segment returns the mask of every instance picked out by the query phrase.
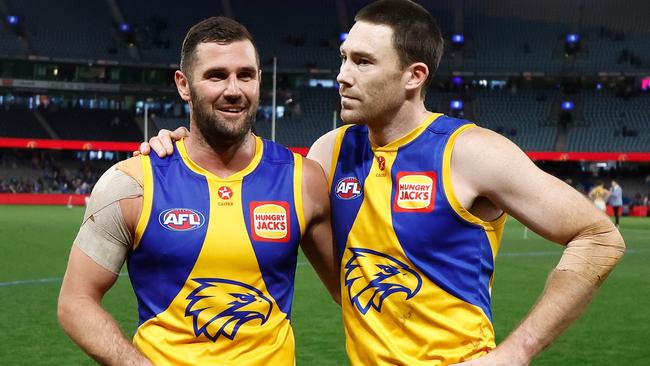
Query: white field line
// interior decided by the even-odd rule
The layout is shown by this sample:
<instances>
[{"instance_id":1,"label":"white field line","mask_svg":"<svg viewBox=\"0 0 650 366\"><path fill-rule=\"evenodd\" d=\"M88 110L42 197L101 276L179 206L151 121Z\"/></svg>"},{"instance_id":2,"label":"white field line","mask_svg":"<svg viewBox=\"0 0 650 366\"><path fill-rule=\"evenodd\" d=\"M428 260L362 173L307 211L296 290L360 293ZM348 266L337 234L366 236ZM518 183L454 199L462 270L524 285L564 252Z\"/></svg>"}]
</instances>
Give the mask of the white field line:
<instances>
[{"instance_id":1,"label":"white field line","mask_svg":"<svg viewBox=\"0 0 650 366\"><path fill-rule=\"evenodd\" d=\"M19 280L3 282L0 282L0 287L5 287L26 285L43 284L56 283L60 283L63 278L61 277L52 277L48 278L44 278L27 280ZM128 277L128 273L124 272L119 274L119 277ZM307 265L309 262L298 262L297 264L298 266Z\"/></svg>"},{"instance_id":2,"label":"white field line","mask_svg":"<svg viewBox=\"0 0 650 366\"><path fill-rule=\"evenodd\" d=\"M3 282L0 282L0 287L5 287L40 284L60 283L62 281L62 277L53 277L49 278L45 278L26 280L19 280ZM497 257L529 257L552 256L559 256L562 251L537 251L533 252L511 252L499 253ZM628 248L625 253L626 255L633 254L641 254L650 253L650 249L634 249ZM309 265L309 262L298 262L297 266ZM129 274L124 272L119 274L120 278Z\"/></svg>"}]
</instances>

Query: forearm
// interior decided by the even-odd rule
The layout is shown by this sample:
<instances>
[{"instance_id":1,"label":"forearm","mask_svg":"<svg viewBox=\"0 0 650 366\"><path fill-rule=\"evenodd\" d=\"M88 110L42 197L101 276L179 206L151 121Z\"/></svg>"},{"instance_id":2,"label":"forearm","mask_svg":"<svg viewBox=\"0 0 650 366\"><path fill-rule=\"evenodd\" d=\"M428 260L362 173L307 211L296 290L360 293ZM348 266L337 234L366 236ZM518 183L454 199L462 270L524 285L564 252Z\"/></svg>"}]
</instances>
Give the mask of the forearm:
<instances>
[{"instance_id":1,"label":"forearm","mask_svg":"<svg viewBox=\"0 0 650 366\"><path fill-rule=\"evenodd\" d=\"M596 287L586 282L574 273L555 269L549 276L544 292L534 307L516 329L500 344L495 352L507 359L512 360L505 364L516 365L528 365L532 359L551 343L579 317L592 299L596 291Z\"/></svg>"},{"instance_id":2,"label":"forearm","mask_svg":"<svg viewBox=\"0 0 650 366\"><path fill-rule=\"evenodd\" d=\"M499 347L499 353L513 356L523 364L528 364L531 359L551 343L579 317L593 298L597 290L613 269L624 253L624 241L618 232L608 220L587 228L568 244L558 265L549 276L545 289L540 299L523 321Z\"/></svg>"},{"instance_id":3,"label":"forearm","mask_svg":"<svg viewBox=\"0 0 650 366\"><path fill-rule=\"evenodd\" d=\"M97 303L91 299L79 299L72 301L67 301L59 304L58 314L59 320L63 328L73 341L79 345L85 352L102 365L153 365L150 361L136 349L133 345L124 335L113 318Z\"/></svg>"}]
</instances>

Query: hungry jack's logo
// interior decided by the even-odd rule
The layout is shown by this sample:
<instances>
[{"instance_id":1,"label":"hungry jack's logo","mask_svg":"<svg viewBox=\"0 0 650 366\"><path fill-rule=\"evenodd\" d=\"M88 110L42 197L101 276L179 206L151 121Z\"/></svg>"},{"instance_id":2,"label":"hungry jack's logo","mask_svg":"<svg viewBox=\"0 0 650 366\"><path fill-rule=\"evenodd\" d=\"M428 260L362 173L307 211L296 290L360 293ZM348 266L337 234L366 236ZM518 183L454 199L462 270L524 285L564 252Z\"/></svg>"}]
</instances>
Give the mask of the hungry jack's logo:
<instances>
[{"instance_id":1,"label":"hungry jack's logo","mask_svg":"<svg viewBox=\"0 0 650 366\"><path fill-rule=\"evenodd\" d=\"M257 241L274 242L289 242L290 238L290 229L289 206L288 202L284 201L264 201L260 202L250 202L251 228L253 239Z\"/></svg>"},{"instance_id":2,"label":"hungry jack's logo","mask_svg":"<svg viewBox=\"0 0 650 366\"><path fill-rule=\"evenodd\" d=\"M396 191L392 209L396 212L432 212L434 208L436 187L436 172L399 172L396 177Z\"/></svg>"}]
</instances>

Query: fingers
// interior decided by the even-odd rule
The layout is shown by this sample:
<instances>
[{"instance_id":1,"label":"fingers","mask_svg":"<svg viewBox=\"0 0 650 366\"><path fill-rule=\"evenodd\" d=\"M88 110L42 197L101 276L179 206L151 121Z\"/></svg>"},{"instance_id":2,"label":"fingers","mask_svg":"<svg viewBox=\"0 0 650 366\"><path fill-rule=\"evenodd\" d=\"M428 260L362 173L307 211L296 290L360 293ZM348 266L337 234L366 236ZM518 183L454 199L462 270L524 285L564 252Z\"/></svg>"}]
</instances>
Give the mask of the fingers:
<instances>
[{"instance_id":1,"label":"fingers","mask_svg":"<svg viewBox=\"0 0 650 366\"><path fill-rule=\"evenodd\" d=\"M133 156L137 156L141 154L144 155L149 155L151 150L149 144L146 142L142 142L139 147L139 150L135 151L134 150Z\"/></svg>"},{"instance_id":2,"label":"fingers","mask_svg":"<svg viewBox=\"0 0 650 366\"><path fill-rule=\"evenodd\" d=\"M161 157L167 156L172 154L174 149L173 144L173 137L171 131L163 129L159 131L158 135L151 138L149 142L153 150Z\"/></svg>"},{"instance_id":3,"label":"fingers","mask_svg":"<svg viewBox=\"0 0 650 366\"><path fill-rule=\"evenodd\" d=\"M134 152L134 156L141 154L146 155L150 154L152 150L161 158L171 155L174 150L173 142L189 136L189 130L184 127L180 127L173 131L173 132L166 129L161 129L157 136L152 137L148 142L141 143L139 150L140 151Z\"/></svg>"},{"instance_id":4,"label":"fingers","mask_svg":"<svg viewBox=\"0 0 650 366\"><path fill-rule=\"evenodd\" d=\"M179 127L171 133L174 135L174 139L177 140L184 137L189 137L189 131L186 127L183 126Z\"/></svg>"}]
</instances>

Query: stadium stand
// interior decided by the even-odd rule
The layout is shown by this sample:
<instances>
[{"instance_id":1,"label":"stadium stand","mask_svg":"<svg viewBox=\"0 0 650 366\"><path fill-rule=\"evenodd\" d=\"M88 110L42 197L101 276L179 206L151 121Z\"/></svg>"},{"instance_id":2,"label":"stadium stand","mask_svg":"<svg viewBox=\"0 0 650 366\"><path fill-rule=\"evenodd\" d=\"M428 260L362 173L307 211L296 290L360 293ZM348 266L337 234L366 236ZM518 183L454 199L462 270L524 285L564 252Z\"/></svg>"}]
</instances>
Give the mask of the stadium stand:
<instances>
[{"instance_id":1,"label":"stadium stand","mask_svg":"<svg viewBox=\"0 0 650 366\"><path fill-rule=\"evenodd\" d=\"M3 22L0 31L0 137L127 141L141 141L143 134L143 102L151 100L149 133L189 123L171 80L172 71L177 67L183 37L190 25L209 15L228 15L248 26L257 41L264 71L260 108L255 128L260 136L271 138L270 104L272 57L278 58L279 97L276 104L284 111L277 118L276 141L293 146L309 146L319 136L331 129L339 108L336 88L312 86L323 80L333 84L339 65L338 47L341 33L349 29L354 14L369 0L327 0L311 2L292 0L275 3L264 0L224 1L197 0L190 5L172 0L161 0L155 3L121 0L90 2L75 0L44 2L33 0L0 0L0 15L18 14L18 26ZM425 104L432 110L471 119L512 139L525 150L643 152L650 146L648 122L649 94L638 93L640 79L650 75L650 21L650 1L632 1L623 6L612 0L523 2L512 0L465 0L461 2L421 0L440 23L448 47ZM566 35L575 32L581 39L574 54L567 54ZM559 104L566 99L575 103L574 111L562 112ZM464 34L465 44L451 44L452 34ZM465 107L459 111L450 108L451 100L463 100ZM94 101L94 107L73 108L81 100ZM622 84L636 92L626 91L627 99L616 95ZM564 87L566 77L577 85L572 91ZM43 81L76 82L74 84L36 84ZM38 102L44 94L52 102L47 106ZM10 79L23 79L18 87Z\"/></svg>"},{"instance_id":2,"label":"stadium stand","mask_svg":"<svg viewBox=\"0 0 650 366\"><path fill-rule=\"evenodd\" d=\"M650 133L648 117L648 108L650 104L650 95L646 94L628 97L617 97L613 91L590 91L584 93L585 99L584 111L586 126L576 126L570 129L568 134L569 140L568 151L626 151L630 152L647 151L650 147Z\"/></svg>"},{"instance_id":3,"label":"stadium stand","mask_svg":"<svg viewBox=\"0 0 650 366\"><path fill-rule=\"evenodd\" d=\"M92 161L88 159L90 152L66 152L47 150L29 150L9 149L0 151L0 193L65 193L88 194L103 172L119 159L124 158L124 154L111 155L111 159L97 159L96 155Z\"/></svg>"},{"instance_id":4,"label":"stadium stand","mask_svg":"<svg viewBox=\"0 0 650 366\"><path fill-rule=\"evenodd\" d=\"M28 53L24 42L20 42L19 38L14 34L8 31L4 27L0 27L0 55L5 55L5 57L14 56L24 56Z\"/></svg>"},{"instance_id":5,"label":"stadium stand","mask_svg":"<svg viewBox=\"0 0 650 366\"><path fill-rule=\"evenodd\" d=\"M256 39L263 65L272 65L272 57L278 57L278 66L287 69L297 69L338 68L339 58L337 52L341 30L336 11L336 0L325 0L308 2L297 0L290 0L283 2L283 7L278 7L275 3L261 0L246 2L236 1L232 2L233 12L236 18L249 27L250 31ZM268 21L273 21L274 26L269 30ZM284 21L290 17L292 21Z\"/></svg>"},{"instance_id":6,"label":"stadium stand","mask_svg":"<svg viewBox=\"0 0 650 366\"><path fill-rule=\"evenodd\" d=\"M333 124L334 112L338 110L339 97L337 89L314 87L302 87L295 90L291 95L291 103L285 105L285 112L282 118L277 119L276 130L276 141L289 146L309 146L320 136L332 129ZM266 138L271 138L271 121L269 116L258 113L258 120L255 126L258 134ZM342 123L337 119L337 126Z\"/></svg>"},{"instance_id":7,"label":"stadium stand","mask_svg":"<svg viewBox=\"0 0 650 366\"><path fill-rule=\"evenodd\" d=\"M223 15L219 2L204 0L192 1L191 6L180 1L166 0L157 1L155 5L149 2L119 0L115 2L121 11L125 21L132 29L135 43L138 48L142 61L155 63L178 64L180 56L180 51L184 36L190 27L208 15L214 16Z\"/></svg>"},{"instance_id":8,"label":"stadium stand","mask_svg":"<svg viewBox=\"0 0 650 366\"><path fill-rule=\"evenodd\" d=\"M105 110L97 109L93 110L77 108L78 109L45 110L43 115L51 126L62 139L79 140L135 141L142 140L142 133L136 125L133 114L127 111Z\"/></svg>"},{"instance_id":9,"label":"stadium stand","mask_svg":"<svg viewBox=\"0 0 650 366\"><path fill-rule=\"evenodd\" d=\"M37 55L65 59L106 59L126 61L130 59L123 44L120 44L117 37L115 23L111 20L110 11L105 1L92 2L79 0L41 1L32 0L4 0L10 10L21 15L20 20L24 23L25 35Z\"/></svg>"},{"instance_id":10,"label":"stadium stand","mask_svg":"<svg viewBox=\"0 0 650 366\"><path fill-rule=\"evenodd\" d=\"M34 115L34 111L24 107L16 106L9 107L5 104L4 108L0 108L0 137L31 138L50 138L46 131L39 123L37 119Z\"/></svg>"},{"instance_id":11,"label":"stadium stand","mask_svg":"<svg viewBox=\"0 0 650 366\"><path fill-rule=\"evenodd\" d=\"M501 133L515 142L524 150L537 151L553 151L557 129L555 125L550 125L551 113L551 101L557 92L545 90L520 90L515 92L508 90L497 90L477 89L472 91L476 98L475 107L476 123L482 126Z\"/></svg>"}]
</instances>

